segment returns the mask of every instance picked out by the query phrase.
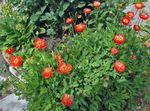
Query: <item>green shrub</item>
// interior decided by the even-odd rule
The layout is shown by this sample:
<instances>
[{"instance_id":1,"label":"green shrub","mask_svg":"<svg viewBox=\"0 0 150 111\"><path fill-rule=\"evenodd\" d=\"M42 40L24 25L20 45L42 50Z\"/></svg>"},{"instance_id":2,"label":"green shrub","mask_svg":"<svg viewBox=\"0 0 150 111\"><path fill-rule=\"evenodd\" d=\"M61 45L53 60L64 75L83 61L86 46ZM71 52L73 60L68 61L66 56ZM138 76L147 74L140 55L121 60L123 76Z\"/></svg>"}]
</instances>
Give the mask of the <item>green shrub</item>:
<instances>
[{"instance_id":1,"label":"green shrub","mask_svg":"<svg viewBox=\"0 0 150 111\"><path fill-rule=\"evenodd\" d=\"M6 4L1 6L2 10L2 14L0 24L0 31L1 29L0 36L0 40L1 38L0 44L1 50L3 46L4 47L18 47L15 49L22 49L23 45L25 45L25 43L30 43L28 42L36 36L43 37L62 38L63 34L63 29L64 25L66 28L65 19L68 17L72 17L76 18L76 13L79 11L83 11L84 7L88 6L86 5L91 5L92 1L91 0L79 1L72 0L68 1L58 0L59 1L54 0L52 1L42 0L37 2L36 0L30 1L32 0L22 0L24 1L17 0L11 1L11 0ZM74 31L71 24L66 27L70 28L70 35L74 34Z\"/></svg>"},{"instance_id":2,"label":"green shrub","mask_svg":"<svg viewBox=\"0 0 150 111\"><path fill-rule=\"evenodd\" d=\"M72 36L74 35L74 31L72 25L67 25L65 23L65 19L68 17L73 17L77 19L77 12L83 13L81 14L84 20L76 20L74 24L73 25L74 25L79 22L88 21L88 27L94 28L96 23L97 24L101 23L101 24L104 28L107 27L107 24L110 23L118 24L120 21L120 17L124 14L122 13L123 7L129 2L127 1L125 2L116 0L110 1L109 0L105 1L101 1L102 5L100 9L94 9L92 6L92 0L86 0L82 1L70 0L67 1L59 0L58 1L54 0L50 1L46 0L41 0L37 2L37 0L9 0L7 4L3 5L2 6L2 13L0 25L0 31L1 29L0 38L2 42L3 43L0 42L1 46L5 46L10 47L10 46L19 47L16 49L21 49L22 45L24 45L26 41L30 41L33 37L38 36L43 37L62 38L63 34L63 27L65 27L69 28L69 35ZM82 12L85 7L89 7L93 10L91 14L92 15L86 15Z\"/></svg>"},{"instance_id":3,"label":"green shrub","mask_svg":"<svg viewBox=\"0 0 150 111\"><path fill-rule=\"evenodd\" d=\"M104 28L108 26L106 25L109 23L119 23L120 19L118 18L123 15L122 11L126 4L128 4L129 1L110 0L103 1L105 0L101 0L99 1L103 4L102 5L100 9L94 9L92 6L92 4L93 0L82 0L84 1L76 0L65 0L67 1L61 0L50 0L52 1L46 0L21 0L9 0L9 3L14 5L18 11L20 13L28 16L28 20L34 21L36 26L36 30L34 31L36 36L46 36L54 38L62 38L63 34L63 27L68 27L70 31L69 30L69 35L73 36L72 25L66 25L65 23L65 19L68 17L74 17L76 20L74 24L73 25L80 22L87 21L88 19L88 25L89 27L93 27L93 25L98 23L101 22ZM90 14L92 15L86 15L83 13L83 9L86 7L89 7L94 11ZM77 13L81 13L83 20L78 20L77 15ZM133 3L134 0L132 0Z\"/></svg>"},{"instance_id":4,"label":"green shrub","mask_svg":"<svg viewBox=\"0 0 150 111\"><path fill-rule=\"evenodd\" d=\"M35 22L37 23L35 23L37 27L36 31L36 35L39 36L46 36L54 38L54 37L59 38L61 38L63 33L63 26L65 26L65 19L68 17L74 17L75 19L77 18L76 15L78 11L82 11L86 6L93 2L92 0L82 0L84 1L76 0L65 0L67 1L61 0L50 0L52 1L46 0L24 0L22 1L18 0L12 1L10 0L10 3L13 3L18 9L20 13L24 13L24 14L29 16L30 19L30 16L32 20L33 17L33 19L37 16L31 16L37 14L40 15L36 21ZM71 27L70 25L69 27Z\"/></svg>"},{"instance_id":5,"label":"green shrub","mask_svg":"<svg viewBox=\"0 0 150 111\"><path fill-rule=\"evenodd\" d=\"M150 62L150 53L148 48L144 46L141 39L137 38L136 33L133 31L120 26L118 23L122 8L120 8L118 13L117 8L119 1L113 1L108 4L109 0L104 3L102 9L97 9L92 12L91 17L89 15L89 27L82 34L72 34L73 38L63 38L60 44L56 48L56 50L43 49L36 49L33 45L33 41L36 36L42 37L51 36L56 36L57 33L62 34L62 28L64 25L64 19L69 16L74 16L78 10L82 10L85 6L89 5L92 1L80 1L70 0L66 1L60 0L56 1L52 0L51 2L47 0L37 2L37 0L23 0L21 3L20 0L13 1L19 10L9 11L14 8L9 4L4 7L0 23L0 48L3 48L13 46L17 51L12 55L21 55L23 58L23 66L16 69L20 72L20 78L15 77L9 82L13 83L16 88L16 94L25 99L29 102L28 107L29 111L71 111L77 110L78 111L123 111L127 107L135 109L135 98L141 91L146 100L148 96L147 89L150 84L149 70ZM65 62L70 64L73 66L73 70L65 75L61 74L57 71L58 64L54 58L55 53L60 53L60 54ZM66 93L70 94L74 96L74 104L70 107L64 107L61 102L62 96ZM54 73L52 77L45 79L42 74L43 68L49 64L52 68L53 66ZM120 60L126 64L126 68L124 72L118 73L113 67L115 61ZM125 43L121 45L116 45L113 41L114 34L123 34L126 39ZM113 55L109 52L111 47L117 47L119 51L118 55ZM68 10L72 9L73 7L74 13L69 15ZM69 29L73 30L70 24ZM108 15L109 11L112 14Z\"/></svg>"},{"instance_id":6,"label":"green shrub","mask_svg":"<svg viewBox=\"0 0 150 111\"><path fill-rule=\"evenodd\" d=\"M27 58L23 65L21 69L23 71L22 76L22 81L16 81L15 84L17 88L17 94L26 99L29 103L28 110L31 111L45 111L49 110L58 111L68 111L72 110L83 111L99 111L103 110L110 111L122 111L126 107L135 108L135 102L134 97L138 95L139 91L146 93L143 95L147 96L146 90L150 83L149 80L149 68L148 68L150 64L148 60L150 59L148 50L144 47L140 40L136 37L134 32L120 27L116 28L116 27L111 25L105 30L99 27L96 31L89 29L85 30L81 35L74 38L69 38L66 43L60 44L56 51L61 54L65 62L72 64L73 68L73 72L63 75L57 72L57 68L58 64L54 58L54 52L47 52L40 50L34 49L33 54L29 56L22 52L22 55ZM61 103L61 98L65 92L74 95L75 101L74 105L70 107L64 107ZM116 72L113 67L113 63L117 60L125 61L126 67L125 72L121 73ZM53 76L46 80L42 75L42 69L48 64L54 68L54 72ZM119 33L123 34L126 38L125 44L121 45L115 45L112 39L114 35ZM119 48L119 54L115 55L110 55L110 48L115 46ZM136 59L130 58L131 55L135 55L138 57Z\"/></svg>"}]
</instances>

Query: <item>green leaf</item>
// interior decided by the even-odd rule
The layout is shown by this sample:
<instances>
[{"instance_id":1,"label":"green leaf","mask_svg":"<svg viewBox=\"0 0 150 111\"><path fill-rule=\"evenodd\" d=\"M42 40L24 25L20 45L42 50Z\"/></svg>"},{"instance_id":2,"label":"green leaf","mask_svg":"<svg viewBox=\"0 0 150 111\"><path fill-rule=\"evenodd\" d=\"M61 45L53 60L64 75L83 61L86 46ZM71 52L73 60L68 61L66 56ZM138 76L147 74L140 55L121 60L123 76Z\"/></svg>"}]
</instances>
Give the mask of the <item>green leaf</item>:
<instances>
[{"instance_id":1,"label":"green leaf","mask_svg":"<svg viewBox=\"0 0 150 111\"><path fill-rule=\"evenodd\" d=\"M75 1L76 0L69 0L70 3L71 1L71 3Z\"/></svg>"},{"instance_id":2,"label":"green leaf","mask_svg":"<svg viewBox=\"0 0 150 111\"><path fill-rule=\"evenodd\" d=\"M70 4L71 3L67 2L62 6L64 7L60 8L59 12L59 16L62 17L63 16L65 11L70 5Z\"/></svg>"},{"instance_id":3,"label":"green leaf","mask_svg":"<svg viewBox=\"0 0 150 111\"><path fill-rule=\"evenodd\" d=\"M44 34L46 32L45 28L40 28L40 34Z\"/></svg>"},{"instance_id":4,"label":"green leaf","mask_svg":"<svg viewBox=\"0 0 150 111\"><path fill-rule=\"evenodd\" d=\"M64 11L60 11L59 14L60 18L61 17L64 15Z\"/></svg>"},{"instance_id":5,"label":"green leaf","mask_svg":"<svg viewBox=\"0 0 150 111\"><path fill-rule=\"evenodd\" d=\"M80 2L77 7L80 8L84 7L86 4L85 2Z\"/></svg>"},{"instance_id":6,"label":"green leaf","mask_svg":"<svg viewBox=\"0 0 150 111\"><path fill-rule=\"evenodd\" d=\"M68 2L64 4L63 7L63 11L64 11L69 7L70 3Z\"/></svg>"},{"instance_id":7,"label":"green leaf","mask_svg":"<svg viewBox=\"0 0 150 111\"><path fill-rule=\"evenodd\" d=\"M55 33L54 29L51 28L47 30L47 35L55 35Z\"/></svg>"}]
</instances>

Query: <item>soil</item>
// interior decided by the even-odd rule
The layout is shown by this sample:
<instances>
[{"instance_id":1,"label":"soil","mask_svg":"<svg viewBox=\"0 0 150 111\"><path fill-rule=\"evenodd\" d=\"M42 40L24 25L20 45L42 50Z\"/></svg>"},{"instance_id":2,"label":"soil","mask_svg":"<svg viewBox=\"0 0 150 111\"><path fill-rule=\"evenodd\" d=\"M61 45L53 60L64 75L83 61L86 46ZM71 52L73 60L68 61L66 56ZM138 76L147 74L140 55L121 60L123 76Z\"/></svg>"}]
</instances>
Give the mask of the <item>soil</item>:
<instances>
[{"instance_id":1,"label":"soil","mask_svg":"<svg viewBox=\"0 0 150 111\"><path fill-rule=\"evenodd\" d=\"M137 111L150 111L150 106L145 106L145 107Z\"/></svg>"}]
</instances>

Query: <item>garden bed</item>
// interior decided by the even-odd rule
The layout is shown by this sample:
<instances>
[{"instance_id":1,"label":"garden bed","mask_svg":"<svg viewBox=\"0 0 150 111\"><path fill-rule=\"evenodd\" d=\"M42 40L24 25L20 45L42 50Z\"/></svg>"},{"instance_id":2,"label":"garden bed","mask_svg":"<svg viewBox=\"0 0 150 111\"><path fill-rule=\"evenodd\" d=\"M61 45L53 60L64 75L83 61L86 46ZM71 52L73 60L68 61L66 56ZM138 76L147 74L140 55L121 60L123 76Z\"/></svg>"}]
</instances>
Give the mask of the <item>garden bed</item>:
<instances>
[{"instance_id":1,"label":"garden bed","mask_svg":"<svg viewBox=\"0 0 150 111\"><path fill-rule=\"evenodd\" d=\"M126 109L135 110L139 111L148 109L149 101L150 69L149 70L150 62L147 60L150 60L149 41L149 14L149 2L136 2L133 0L133 6L134 10L130 10L123 12L124 7L132 1L115 0L110 1L94 0L70 0L66 1L60 0L53 0L50 2L47 0L32 0L34 1L24 0L21 2L18 0L10 1L1 7L2 11L0 26L0 49L4 52L3 55L4 58L3 63L7 62L6 68L11 74L0 86L1 89L12 88L17 97L13 96L17 102L18 97L21 99L28 101L27 111L46 111L50 110L59 111L100 111L122 111ZM9 96L2 99L1 103L7 102L10 97ZM11 105L16 101L12 101Z\"/></svg>"}]
</instances>

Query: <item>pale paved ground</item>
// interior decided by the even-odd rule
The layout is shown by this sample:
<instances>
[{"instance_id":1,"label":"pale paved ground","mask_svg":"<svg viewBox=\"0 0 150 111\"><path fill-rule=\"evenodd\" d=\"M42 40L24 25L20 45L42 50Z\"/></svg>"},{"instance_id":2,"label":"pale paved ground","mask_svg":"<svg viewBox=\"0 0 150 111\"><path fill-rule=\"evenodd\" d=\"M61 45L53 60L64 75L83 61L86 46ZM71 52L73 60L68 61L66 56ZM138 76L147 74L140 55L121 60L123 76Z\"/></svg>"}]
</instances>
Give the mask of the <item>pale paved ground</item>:
<instances>
[{"instance_id":1,"label":"pale paved ground","mask_svg":"<svg viewBox=\"0 0 150 111\"><path fill-rule=\"evenodd\" d=\"M18 100L18 98L19 97L15 96L15 94L12 94L4 98L0 101L0 111L25 111L24 108L25 110L27 106L27 102L24 100Z\"/></svg>"},{"instance_id":2,"label":"pale paved ground","mask_svg":"<svg viewBox=\"0 0 150 111\"><path fill-rule=\"evenodd\" d=\"M138 19L139 17L139 13L142 11L140 10L137 11L137 10L134 6L133 4L129 4L123 12L127 13L129 11L133 11L135 14L136 12L136 14L133 19L132 21L131 19L131 24L129 25L132 29L133 25L138 24L138 25L143 24L147 26L146 23L148 21L144 21L140 19ZM145 10L150 16L150 0L147 0L149 1L145 3ZM141 30L139 34L142 35L148 34L146 32L142 31ZM149 24L150 25L149 23L148 27L149 25L149 29L150 28ZM150 18L149 19L150 21ZM137 23L137 21L138 21L138 22Z\"/></svg>"}]
</instances>

